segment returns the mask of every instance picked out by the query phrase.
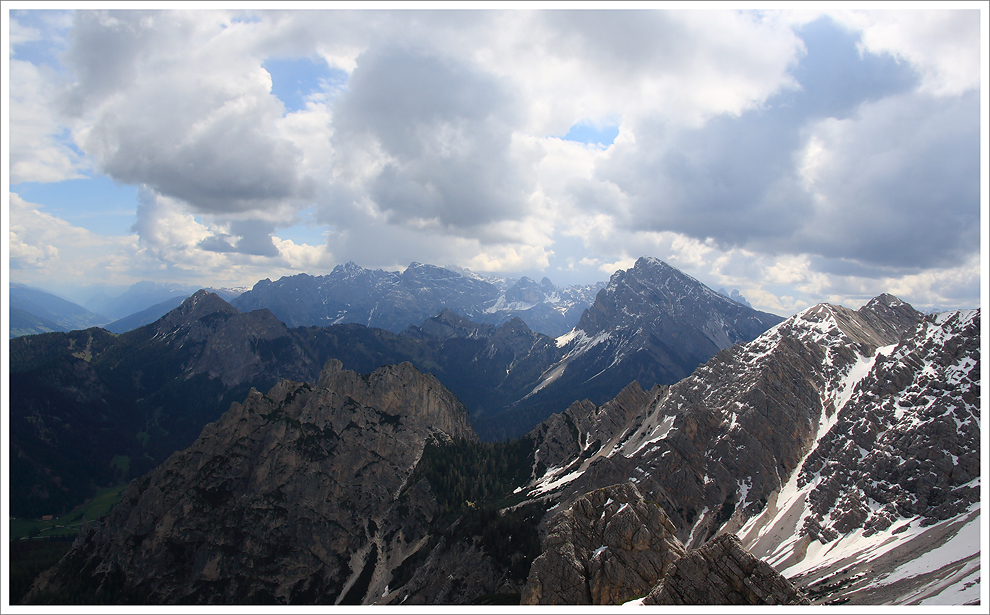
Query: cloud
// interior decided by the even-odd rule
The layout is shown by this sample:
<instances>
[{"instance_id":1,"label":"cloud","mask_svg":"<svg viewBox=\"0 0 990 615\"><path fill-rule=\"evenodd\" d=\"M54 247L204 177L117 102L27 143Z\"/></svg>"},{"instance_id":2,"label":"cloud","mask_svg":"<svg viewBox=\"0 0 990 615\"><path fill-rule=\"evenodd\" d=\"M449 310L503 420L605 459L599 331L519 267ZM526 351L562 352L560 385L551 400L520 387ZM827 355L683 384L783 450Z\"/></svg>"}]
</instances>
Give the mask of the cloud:
<instances>
[{"instance_id":1,"label":"cloud","mask_svg":"<svg viewBox=\"0 0 990 615\"><path fill-rule=\"evenodd\" d=\"M45 212L42 205L26 201L12 191L9 195L10 210L9 215L10 225L8 234L11 276L16 279L40 280L66 280L91 279L128 270L134 264L126 256L128 252L133 253L136 241L134 237L103 237L71 224L60 218Z\"/></svg>"},{"instance_id":2,"label":"cloud","mask_svg":"<svg viewBox=\"0 0 990 615\"><path fill-rule=\"evenodd\" d=\"M889 53L912 64L922 76L922 91L936 95L952 96L980 88L980 10L951 10L855 11L835 13L836 20L861 33L862 48L876 54Z\"/></svg>"},{"instance_id":3,"label":"cloud","mask_svg":"<svg viewBox=\"0 0 990 615\"><path fill-rule=\"evenodd\" d=\"M76 11L59 68L43 69L39 44L63 33L26 20L11 31L24 54L11 62L11 181L55 181L93 171L144 188L125 256L137 270L239 283L353 260L364 266L396 268L415 260L513 274L562 276L568 282L589 282L643 254L657 256L718 287L739 288L756 306L785 312L821 297L854 296L887 283L934 302L973 290L968 268L979 241L979 32L977 12L579 11ZM309 83L305 97L286 106L273 92L266 68L293 65L330 68L347 83ZM574 125L618 127L613 143L604 148L561 140ZM50 261L58 242L18 242L22 263ZM287 229L304 219L325 226L326 243L307 245Z\"/></svg>"},{"instance_id":4,"label":"cloud","mask_svg":"<svg viewBox=\"0 0 990 615\"><path fill-rule=\"evenodd\" d=\"M213 252L234 252L245 254L263 256L278 256L280 252L273 242L272 237L274 227L271 223L261 220L241 220L230 223L229 232L215 234L199 241L196 247ZM235 243L230 243L230 239L236 237Z\"/></svg>"},{"instance_id":5,"label":"cloud","mask_svg":"<svg viewBox=\"0 0 990 615\"><path fill-rule=\"evenodd\" d=\"M10 83L16 85L9 90L10 123L9 127L10 157L9 177L12 184L23 182L54 182L82 177L81 171L87 167L84 158L67 146L63 139L64 127L50 103L55 88L53 72L25 61L10 59Z\"/></svg>"},{"instance_id":6,"label":"cloud","mask_svg":"<svg viewBox=\"0 0 990 615\"><path fill-rule=\"evenodd\" d=\"M202 12L79 11L65 58L77 79L64 98L66 110L81 118L76 130L76 141L97 160L99 169L119 182L148 185L161 194L187 202L199 212L223 214L270 210L293 198L306 198L313 189L310 181L296 173L301 154L295 145L271 129L282 116L283 106L270 92L270 76L261 66L261 58L242 54L238 44L222 44L225 22L221 14Z\"/></svg>"},{"instance_id":7,"label":"cloud","mask_svg":"<svg viewBox=\"0 0 990 615\"><path fill-rule=\"evenodd\" d=\"M816 197L813 212L786 248L792 251L807 251L831 259L852 259L868 267L900 269L909 272L923 268L956 266L968 260L980 246L980 139L973 127L979 123L979 93L972 91L959 96L940 100L922 93L902 95L863 105L855 116L842 120L824 120L810 130L821 151L814 165L810 188Z\"/></svg>"},{"instance_id":8,"label":"cloud","mask_svg":"<svg viewBox=\"0 0 990 615\"><path fill-rule=\"evenodd\" d=\"M42 35L39 29L22 24L19 20L12 16L9 20L9 54L13 57L16 52L16 47L25 43L41 40Z\"/></svg>"},{"instance_id":9,"label":"cloud","mask_svg":"<svg viewBox=\"0 0 990 615\"><path fill-rule=\"evenodd\" d=\"M435 224L456 234L473 234L484 224L520 217L527 194L533 189L533 178L515 158L512 138L516 101L499 81L455 60L407 49L392 48L360 55L345 92L333 107L334 133L332 139L343 176L353 190L363 191L391 223L417 226Z\"/></svg>"},{"instance_id":10,"label":"cloud","mask_svg":"<svg viewBox=\"0 0 990 615\"><path fill-rule=\"evenodd\" d=\"M977 248L979 207L978 96L975 90L953 98L936 98L916 90L917 73L888 55L859 54L857 38L825 18L801 27L807 53L793 70L798 88L782 90L759 107L736 116L720 115L697 128L672 126L667 122L646 116L638 121L632 138L615 144L596 166L594 177L600 187L572 194L584 211L611 212L615 224L630 230L673 231L701 241L711 240L724 251L737 247L769 253L807 254L856 261L867 267L920 267L957 265ZM611 197L605 187L620 190L622 198Z\"/></svg>"}]
</instances>

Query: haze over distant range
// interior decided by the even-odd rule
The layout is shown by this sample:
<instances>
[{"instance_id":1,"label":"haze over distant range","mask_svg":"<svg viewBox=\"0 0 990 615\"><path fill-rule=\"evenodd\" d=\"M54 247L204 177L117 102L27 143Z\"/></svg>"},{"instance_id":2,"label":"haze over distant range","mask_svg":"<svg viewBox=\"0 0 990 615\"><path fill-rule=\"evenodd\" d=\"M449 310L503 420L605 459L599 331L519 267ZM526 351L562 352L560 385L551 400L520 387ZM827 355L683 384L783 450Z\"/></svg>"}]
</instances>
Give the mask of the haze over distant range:
<instances>
[{"instance_id":1,"label":"haze over distant range","mask_svg":"<svg viewBox=\"0 0 990 615\"><path fill-rule=\"evenodd\" d=\"M3 179L10 223L3 233L11 280L77 299L86 285L127 286L142 279L234 288L301 272L319 275L348 260L370 268L401 269L414 260L506 276L550 277L556 284L592 283L651 254L716 288L737 289L758 309L786 315L823 300L855 307L887 291L922 309L977 306L980 301L980 24L986 24L986 6L944 11L379 11L55 11L4 3L4 53L9 54L9 165Z\"/></svg>"}]
</instances>

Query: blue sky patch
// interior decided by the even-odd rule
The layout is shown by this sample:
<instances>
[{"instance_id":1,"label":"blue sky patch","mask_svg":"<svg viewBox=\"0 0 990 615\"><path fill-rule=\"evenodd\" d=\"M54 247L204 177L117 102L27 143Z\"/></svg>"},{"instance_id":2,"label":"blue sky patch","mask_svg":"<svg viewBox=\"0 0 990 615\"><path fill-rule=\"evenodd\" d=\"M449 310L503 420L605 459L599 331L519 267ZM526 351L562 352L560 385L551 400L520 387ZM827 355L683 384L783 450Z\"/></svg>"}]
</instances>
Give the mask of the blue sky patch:
<instances>
[{"instance_id":1,"label":"blue sky patch","mask_svg":"<svg viewBox=\"0 0 990 615\"><path fill-rule=\"evenodd\" d=\"M332 68L320 59L304 58L281 59L269 58L263 63L263 67L268 71L272 79L272 93L282 101L288 114L306 108L306 96L319 91L328 91L333 92L342 88L347 83L348 75L344 70Z\"/></svg>"},{"instance_id":2,"label":"blue sky patch","mask_svg":"<svg viewBox=\"0 0 990 615\"><path fill-rule=\"evenodd\" d=\"M136 214L138 186L118 184L108 177L101 175L91 177L50 183L27 182L11 185L10 191L16 193L26 201L44 206L43 211L65 220L75 226L84 228L94 233L111 236L130 235Z\"/></svg>"},{"instance_id":3,"label":"blue sky patch","mask_svg":"<svg viewBox=\"0 0 990 615\"><path fill-rule=\"evenodd\" d=\"M609 125L599 128L588 124L581 123L573 125L566 135L562 137L563 139L588 144L600 144L607 147L613 143L619 132L619 127L616 125Z\"/></svg>"},{"instance_id":4,"label":"blue sky patch","mask_svg":"<svg viewBox=\"0 0 990 615\"><path fill-rule=\"evenodd\" d=\"M10 12L10 17L26 30L32 30L37 32L38 38L34 40L26 40L16 45L11 54L11 59L26 61L36 65L46 65L62 73L64 69L60 62L59 55L65 49L65 37L71 22L71 11L49 10L19 10Z\"/></svg>"}]
</instances>

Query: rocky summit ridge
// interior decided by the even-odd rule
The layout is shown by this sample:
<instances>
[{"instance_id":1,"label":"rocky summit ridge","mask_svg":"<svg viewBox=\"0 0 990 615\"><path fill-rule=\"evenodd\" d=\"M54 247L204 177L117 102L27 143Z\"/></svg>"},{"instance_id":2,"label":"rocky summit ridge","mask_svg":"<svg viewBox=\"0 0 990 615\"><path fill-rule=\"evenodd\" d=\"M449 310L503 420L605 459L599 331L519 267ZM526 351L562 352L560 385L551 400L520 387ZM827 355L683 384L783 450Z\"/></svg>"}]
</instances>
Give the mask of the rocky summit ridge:
<instances>
[{"instance_id":1,"label":"rocky summit ridge","mask_svg":"<svg viewBox=\"0 0 990 615\"><path fill-rule=\"evenodd\" d=\"M966 591L978 577L979 541L962 546L979 524L979 310L925 316L894 296L882 295L856 311L823 303L796 314L752 341L721 351L682 382L645 391L632 385L606 404L576 403L532 432L537 470L523 492L548 507L565 507L592 489L630 479L647 499L660 503L686 547L699 548L720 532L736 533L746 549L809 589L815 600L867 602L917 599L947 591ZM960 547L939 570L911 573L920 554L934 551L954 536Z\"/></svg>"},{"instance_id":2,"label":"rocky summit ridge","mask_svg":"<svg viewBox=\"0 0 990 615\"><path fill-rule=\"evenodd\" d=\"M426 525L436 513L436 503L426 490L403 490L429 438L476 439L464 408L434 377L420 373L408 363L384 367L366 376L342 369L339 361L329 361L315 385L283 380L266 394L253 389L243 403L236 403L217 421L206 426L195 443L128 487L109 517L80 534L67 556L37 583L29 600L41 600L68 591L91 600L130 603L360 603L369 593L380 596L388 576L423 539Z\"/></svg>"}]
</instances>

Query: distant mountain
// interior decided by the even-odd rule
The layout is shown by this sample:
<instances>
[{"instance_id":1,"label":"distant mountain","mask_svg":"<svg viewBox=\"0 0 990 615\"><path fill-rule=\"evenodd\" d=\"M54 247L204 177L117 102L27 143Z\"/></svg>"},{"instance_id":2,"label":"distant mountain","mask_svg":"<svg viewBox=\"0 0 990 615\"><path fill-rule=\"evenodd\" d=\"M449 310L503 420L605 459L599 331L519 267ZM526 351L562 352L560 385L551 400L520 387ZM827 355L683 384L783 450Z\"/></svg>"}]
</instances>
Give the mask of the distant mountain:
<instances>
[{"instance_id":1,"label":"distant mountain","mask_svg":"<svg viewBox=\"0 0 990 615\"><path fill-rule=\"evenodd\" d=\"M738 290L734 288L730 293L723 288L718 289L718 293L730 299L747 307L753 307Z\"/></svg>"},{"instance_id":2,"label":"distant mountain","mask_svg":"<svg viewBox=\"0 0 990 615\"><path fill-rule=\"evenodd\" d=\"M719 352L738 343L750 341L784 319L775 315L754 310L722 296L695 279L654 258L642 257L630 269L614 273L605 289L599 292L593 305L585 311L574 329L555 340L562 353L561 359L545 371L539 383L525 398L525 405L489 423L483 418L476 426L482 434L498 429L493 438L518 437L521 433L510 430L521 425L532 425L573 400L586 397L595 403L601 403L615 395L634 379L645 389L657 384L672 384L690 375L693 370ZM522 415L533 416L536 420L519 420Z\"/></svg>"},{"instance_id":3,"label":"distant mountain","mask_svg":"<svg viewBox=\"0 0 990 615\"><path fill-rule=\"evenodd\" d=\"M330 274L321 277L302 274L281 278L277 281L263 280L231 303L242 311L267 308L289 326L326 326L345 323L356 323L400 333L411 325L418 325L447 308L476 322L499 325L519 316L534 330L553 336L566 332L576 323L582 312L593 300L599 286L556 287L545 277L539 284L526 277L511 282L480 276L467 270L412 263L402 273L365 269L351 262L335 267Z\"/></svg>"},{"instance_id":4,"label":"distant mountain","mask_svg":"<svg viewBox=\"0 0 990 615\"><path fill-rule=\"evenodd\" d=\"M86 328L106 323L109 319L103 315L94 313L74 303L47 292L17 283L10 283L10 337L15 337L52 331L66 331Z\"/></svg>"},{"instance_id":5,"label":"distant mountain","mask_svg":"<svg viewBox=\"0 0 990 615\"><path fill-rule=\"evenodd\" d=\"M149 281L142 281L131 285L124 293L114 296L100 293L85 302L86 307L109 317L106 321L117 321L145 311L154 306L166 305L170 301L176 301L173 307L202 287L194 285L175 283L165 283ZM208 289L229 301L242 293L244 289Z\"/></svg>"},{"instance_id":6,"label":"distant mountain","mask_svg":"<svg viewBox=\"0 0 990 615\"><path fill-rule=\"evenodd\" d=\"M114 321L103 326L104 329L114 333L123 333L144 325L152 323L180 305L188 297L184 295L178 295L143 310Z\"/></svg>"},{"instance_id":7,"label":"distant mountain","mask_svg":"<svg viewBox=\"0 0 990 615\"><path fill-rule=\"evenodd\" d=\"M154 322L181 304L189 296L180 294L172 297L162 302L143 310L114 321L103 326L106 330L116 333L123 333ZM231 301L242 293L238 290L207 288L203 289L213 293L227 301Z\"/></svg>"}]
</instances>

